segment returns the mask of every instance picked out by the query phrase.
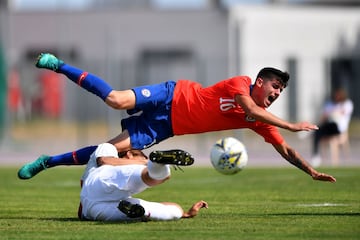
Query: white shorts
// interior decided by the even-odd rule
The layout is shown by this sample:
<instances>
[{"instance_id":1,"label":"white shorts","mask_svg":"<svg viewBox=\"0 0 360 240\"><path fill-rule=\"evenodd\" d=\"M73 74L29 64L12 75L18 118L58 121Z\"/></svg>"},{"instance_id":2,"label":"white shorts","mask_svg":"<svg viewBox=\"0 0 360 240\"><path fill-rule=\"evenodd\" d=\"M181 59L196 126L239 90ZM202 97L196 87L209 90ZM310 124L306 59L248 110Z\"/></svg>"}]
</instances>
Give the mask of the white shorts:
<instances>
[{"instance_id":1,"label":"white shorts","mask_svg":"<svg viewBox=\"0 0 360 240\"><path fill-rule=\"evenodd\" d=\"M89 220L108 221L121 221L140 220L140 218L137 219L129 218L117 208L120 200L125 200L139 204L144 207L146 216L150 219L161 220L170 220L182 218L182 209L173 205L165 205L160 203L144 201L143 199L131 198L131 195L141 192L150 187L143 182L141 175L146 166L144 165L131 165L115 166L105 165L97 167L96 159L102 156L117 157L117 151L114 145L108 143L104 143L99 145L90 158L82 178L83 182L82 192L81 190L82 217ZM154 164L150 167L157 175L167 177L170 173L169 166L159 169Z\"/></svg>"}]
</instances>

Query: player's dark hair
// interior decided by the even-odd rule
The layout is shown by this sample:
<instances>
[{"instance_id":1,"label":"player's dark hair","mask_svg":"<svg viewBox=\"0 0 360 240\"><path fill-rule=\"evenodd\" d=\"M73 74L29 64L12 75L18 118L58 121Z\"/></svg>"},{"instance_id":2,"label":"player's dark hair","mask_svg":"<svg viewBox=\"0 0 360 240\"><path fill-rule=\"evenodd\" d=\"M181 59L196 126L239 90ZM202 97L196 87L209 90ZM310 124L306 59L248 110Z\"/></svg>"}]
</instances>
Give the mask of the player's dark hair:
<instances>
[{"instance_id":1,"label":"player's dark hair","mask_svg":"<svg viewBox=\"0 0 360 240\"><path fill-rule=\"evenodd\" d=\"M118 157L121 158L125 157L127 153L127 151L121 151L123 152L118 152Z\"/></svg>"},{"instance_id":2,"label":"player's dark hair","mask_svg":"<svg viewBox=\"0 0 360 240\"><path fill-rule=\"evenodd\" d=\"M289 73L281 71L281 70L274 68L270 67L266 67L262 69L261 69L258 74L256 78L272 79L274 78L281 82L283 84L284 88L288 85L288 81L290 77L289 74Z\"/></svg>"},{"instance_id":3,"label":"player's dark hair","mask_svg":"<svg viewBox=\"0 0 360 240\"><path fill-rule=\"evenodd\" d=\"M146 158L147 160L148 158L148 156L144 154L141 150L126 150L128 151L124 151L118 152L118 156L119 158L123 158L128 154L126 153L130 151L133 155L134 156L142 156Z\"/></svg>"}]
</instances>

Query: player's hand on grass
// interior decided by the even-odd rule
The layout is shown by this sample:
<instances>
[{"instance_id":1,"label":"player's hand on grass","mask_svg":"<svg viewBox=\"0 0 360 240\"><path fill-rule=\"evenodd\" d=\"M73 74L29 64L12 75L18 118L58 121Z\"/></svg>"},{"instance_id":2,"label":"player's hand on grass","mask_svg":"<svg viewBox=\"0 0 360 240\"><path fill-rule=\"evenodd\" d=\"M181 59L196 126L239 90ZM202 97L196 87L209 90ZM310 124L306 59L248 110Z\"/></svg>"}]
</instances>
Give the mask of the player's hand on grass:
<instances>
[{"instance_id":1,"label":"player's hand on grass","mask_svg":"<svg viewBox=\"0 0 360 240\"><path fill-rule=\"evenodd\" d=\"M312 175L312 177L314 180L327 181L332 182L336 182L336 180L333 176L323 173L316 172L316 173Z\"/></svg>"},{"instance_id":2,"label":"player's hand on grass","mask_svg":"<svg viewBox=\"0 0 360 240\"><path fill-rule=\"evenodd\" d=\"M206 208L207 210L208 206L208 203L202 200L200 201L199 201L194 204L193 205L187 212L184 212L183 217L184 218L191 218L196 216L200 210L202 208Z\"/></svg>"}]
</instances>

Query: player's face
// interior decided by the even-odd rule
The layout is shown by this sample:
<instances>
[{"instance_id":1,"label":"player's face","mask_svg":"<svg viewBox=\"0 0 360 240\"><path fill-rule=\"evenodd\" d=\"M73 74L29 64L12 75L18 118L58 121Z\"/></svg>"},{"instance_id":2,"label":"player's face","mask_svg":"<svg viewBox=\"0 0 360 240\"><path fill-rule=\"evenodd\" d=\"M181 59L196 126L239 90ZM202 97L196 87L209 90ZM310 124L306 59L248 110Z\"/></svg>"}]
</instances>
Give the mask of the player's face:
<instances>
[{"instance_id":1,"label":"player's face","mask_svg":"<svg viewBox=\"0 0 360 240\"><path fill-rule=\"evenodd\" d=\"M129 154L130 152L129 158L133 159L137 159L144 160L149 158L143 153L143 152L139 150L133 150L135 149L129 151Z\"/></svg>"},{"instance_id":2,"label":"player's face","mask_svg":"<svg viewBox=\"0 0 360 240\"><path fill-rule=\"evenodd\" d=\"M278 80L274 79L266 79L266 80L259 78L256 83L260 88L261 90L258 96L257 103L261 106L265 108L268 108L280 95L284 88L284 87Z\"/></svg>"}]
</instances>

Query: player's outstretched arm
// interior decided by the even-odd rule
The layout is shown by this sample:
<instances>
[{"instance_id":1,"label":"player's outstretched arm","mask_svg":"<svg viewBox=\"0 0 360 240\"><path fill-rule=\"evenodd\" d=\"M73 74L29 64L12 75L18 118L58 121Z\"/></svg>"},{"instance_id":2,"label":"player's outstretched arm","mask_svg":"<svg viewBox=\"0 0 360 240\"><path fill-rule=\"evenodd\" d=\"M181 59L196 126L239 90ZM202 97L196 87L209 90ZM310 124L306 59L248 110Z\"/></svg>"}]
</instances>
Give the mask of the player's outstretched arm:
<instances>
[{"instance_id":1,"label":"player's outstretched arm","mask_svg":"<svg viewBox=\"0 0 360 240\"><path fill-rule=\"evenodd\" d=\"M290 122L289 129L289 130L294 132L301 131L306 131L317 130L319 129L318 126L308 122L304 121L305 122L291 123Z\"/></svg>"},{"instance_id":2,"label":"player's outstretched arm","mask_svg":"<svg viewBox=\"0 0 360 240\"><path fill-rule=\"evenodd\" d=\"M97 158L97 164L98 166L107 165L117 166L126 165L134 165L132 164L141 165L146 165L147 163L147 159L129 159L125 158L109 157L101 157Z\"/></svg>"},{"instance_id":3,"label":"player's outstretched arm","mask_svg":"<svg viewBox=\"0 0 360 240\"><path fill-rule=\"evenodd\" d=\"M267 111L263 108L258 106L250 96L242 95L237 95L236 98L236 102L243 108L247 115L259 121L266 123L285 129L295 132L300 131L305 131L316 130L319 128L315 125L307 122L291 123L284 120Z\"/></svg>"},{"instance_id":4,"label":"player's outstretched arm","mask_svg":"<svg viewBox=\"0 0 360 240\"><path fill-rule=\"evenodd\" d=\"M315 172L312 176L312 177L314 180L327 181L332 182L336 182L336 179L332 176L324 173L320 173L316 171Z\"/></svg>"},{"instance_id":5,"label":"player's outstretched arm","mask_svg":"<svg viewBox=\"0 0 360 240\"><path fill-rule=\"evenodd\" d=\"M299 153L298 153L285 142L283 144L273 145L274 147L282 156L284 158L289 162L295 166L302 170L308 174L315 180L325 181L332 182L336 182L336 179L332 176L324 173L320 173L318 172L313 168L301 157Z\"/></svg>"},{"instance_id":6,"label":"player's outstretched arm","mask_svg":"<svg viewBox=\"0 0 360 240\"><path fill-rule=\"evenodd\" d=\"M200 209L205 208L207 209L208 207L208 203L202 200L200 201L199 201L193 204L191 208L186 212L184 212L182 218L191 218L196 216L200 210Z\"/></svg>"}]
</instances>

